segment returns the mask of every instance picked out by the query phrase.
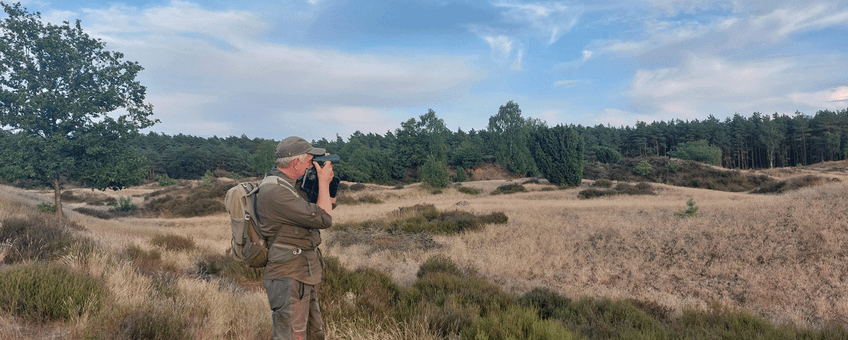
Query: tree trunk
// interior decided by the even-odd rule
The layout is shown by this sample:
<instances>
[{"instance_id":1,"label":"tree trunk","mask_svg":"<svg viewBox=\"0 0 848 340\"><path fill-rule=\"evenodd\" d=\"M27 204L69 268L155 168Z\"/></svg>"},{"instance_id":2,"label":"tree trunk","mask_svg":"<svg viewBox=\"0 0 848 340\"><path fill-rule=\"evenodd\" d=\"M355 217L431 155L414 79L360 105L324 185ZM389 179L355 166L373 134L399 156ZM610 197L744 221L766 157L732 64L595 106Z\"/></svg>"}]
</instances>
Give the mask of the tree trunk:
<instances>
[{"instance_id":1,"label":"tree trunk","mask_svg":"<svg viewBox=\"0 0 848 340\"><path fill-rule=\"evenodd\" d=\"M60 218L63 217L61 197L61 190L58 177L53 179L54 197L55 215Z\"/></svg>"}]
</instances>

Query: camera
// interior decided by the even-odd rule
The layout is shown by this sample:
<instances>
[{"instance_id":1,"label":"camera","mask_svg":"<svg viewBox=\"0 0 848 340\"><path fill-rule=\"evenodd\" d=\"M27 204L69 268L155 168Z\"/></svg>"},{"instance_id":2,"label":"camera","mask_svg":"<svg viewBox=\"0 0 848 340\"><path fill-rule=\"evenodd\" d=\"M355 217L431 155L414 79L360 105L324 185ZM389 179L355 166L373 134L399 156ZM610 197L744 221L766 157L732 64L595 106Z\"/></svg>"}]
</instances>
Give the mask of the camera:
<instances>
[{"instance_id":1,"label":"camera","mask_svg":"<svg viewBox=\"0 0 848 340\"><path fill-rule=\"evenodd\" d=\"M313 156L312 160L318 163L319 165L323 167L325 162L329 161L332 164L338 164L340 161L340 156L336 154L328 154L330 155Z\"/></svg>"},{"instance_id":2,"label":"camera","mask_svg":"<svg viewBox=\"0 0 848 340\"><path fill-rule=\"evenodd\" d=\"M308 200L313 203L317 202L319 186L316 168L312 168L308 168L303 176L300 180L301 182L301 189L308 194ZM331 155L314 156L312 160L316 162L323 167L326 161L332 164L338 164L340 161L340 156L335 154L329 154ZM336 176L332 180L329 185L330 197L336 197L340 182L340 178Z\"/></svg>"}]
</instances>

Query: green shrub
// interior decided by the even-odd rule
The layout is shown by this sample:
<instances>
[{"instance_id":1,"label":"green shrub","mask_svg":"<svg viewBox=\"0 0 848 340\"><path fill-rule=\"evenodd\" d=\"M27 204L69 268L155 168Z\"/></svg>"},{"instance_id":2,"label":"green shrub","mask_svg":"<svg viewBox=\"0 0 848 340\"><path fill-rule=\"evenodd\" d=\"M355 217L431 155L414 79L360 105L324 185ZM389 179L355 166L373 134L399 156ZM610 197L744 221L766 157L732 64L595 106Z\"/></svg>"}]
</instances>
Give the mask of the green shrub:
<instances>
[{"instance_id":1,"label":"green shrub","mask_svg":"<svg viewBox=\"0 0 848 340\"><path fill-rule=\"evenodd\" d=\"M634 167L633 172L636 174L643 176L647 176L651 174L652 172L652 168L650 164L647 160L642 160Z\"/></svg>"},{"instance_id":2,"label":"green shrub","mask_svg":"<svg viewBox=\"0 0 848 340\"><path fill-rule=\"evenodd\" d=\"M67 320L72 317L99 310L106 291L104 284L100 281L85 274L74 272L66 268L55 265L46 265L42 263L32 263L25 266L17 267L0 274L0 309L31 321L42 322L58 320Z\"/></svg>"},{"instance_id":3,"label":"green shrub","mask_svg":"<svg viewBox=\"0 0 848 340\"><path fill-rule=\"evenodd\" d=\"M214 174L211 170L206 170L205 174L204 175L201 179L199 184L204 187L210 188L215 186L217 180Z\"/></svg>"},{"instance_id":4,"label":"green shrub","mask_svg":"<svg viewBox=\"0 0 848 340\"><path fill-rule=\"evenodd\" d=\"M50 260L59 257L65 253L68 247L74 243L75 239L70 231L71 228L82 229L72 222L52 216L38 214L24 217L10 217L0 220L0 242L10 245L3 262L8 264L30 260Z\"/></svg>"},{"instance_id":5,"label":"green shrub","mask_svg":"<svg viewBox=\"0 0 848 340\"><path fill-rule=\"evenodd\" d=\"M608 188L612 187L613 183L611 180L607 179L598 179L600 180L596 180L592 185L594 187Z\"/></svg>"},{"instance_id":6,"label":"green shrub","mask_svg":"<svg viewBox=\"0 0 848 340\"><path fill-rule=\"evenodd\" d=\"M171 186L177 184L177 180L171 178L166 174L162 175L158 175L155 179L159 185L164 187L167 186Z\"/></svg>"},{"instance_id":7,"label":"green shrub","mask_svg":"<svg viewBox=\"0 0 848 340\"><path fill-rule=\"evenodd\" d=\"M366 189L366 185L362 183L355 183L349 186L350 190L350 191L357 192L355 191L360 191Z\"/></svg>"},{"instance_id":8,"label":"green shrub","mask_svg":"<svg viewBox=\"0 0 848 340\"><path fill-rule=\"evenodd\" d=\"M566 328L577 331L582 335L591 339L668 339L673 338L662 324L629 301L604 299L598 300L591 298L583 298L569 304L565 311L560 312L558 319L562 321Z\"/></svg>"},{"instance_id":9,"label":"green shrub","mask_svg":"<svg viewBox=\"0 0 848 340\"><path fill-rule=\"evenodd\" d=\"M461 276L462 272L450 258L443 254L439 254L430 257L425 262L420 265L419 270L416 275L419 279L420 278L429 273L444 273Z\"/></svg>"},{"instance_id":10,"label":"green shrub","mask_svg":"<svg viewBox=\"0 0 848 340\"><path fill-rule=\"evenodd\" d=\"M517 306L510 306L506 310L490 313L486 317L478 319L469 327L462 331L462 339L487 340L509 340L516 339L539 340L567 340L580 338L567 330L558 322L551 320L541 320L534 310Z\"/></svg>"},{"instance_id":11,"label":"green shrub","mask_svg":"<svg viewBox=\"0 0 848 340\"><path fill-rule=\"evenodd\" d=\"M192 238L183 236L170 234L171 235L158 234L151 238L151 244L161 247L168 250L177 251L187 251L195 249L196 247L195 243Z\"/></svg>"},{"instance_id":12,"label":"green shrub","mask_svg":"<svg viewBox=\"0 0 848 340\"><path fill-rule=\"evenodd\" d=\"M490 312L504 309L514 302L514 298L502 290L499 286L484 279L474 276L459 276L442 272L432 272L424 275L414 283L413 287L419 292L422 300L440 307L452 302L464 307L475 307L478 311L477 315L484 316Z\"/></svg>"},{"instance_id":13,"label":"green shrub","mask_svg":"<svg viewBox=\"0 0 848 340\"><path fill-rule=\"evenodd\" d=\"M588 199L597 197L617 195L619 193L614 190L602 190L591 188L585 189L579 192L578 195L579 198Z\"/></svg>"},{"instance_id":14,"label":"green shrub","mask_svg":"<svg viewBox=\"0 0 848 340\"><path fill-rule=\"evenodd\" d=\"M472 195L476 195L480 193L480 191L476 189L468 187L459 187L457 190L462 193Z\"/></svg>"},{"instance_id":15,"label":"green shrub","mask_svg":"<svg viewBox=\"0 0 848 340\"><path fill-rule=\"evenodd\" d=\"M55 207L53 204L45 203L41 203L37 206L37 210L40 212L51 213L55 213Z\"/></svg>"},{"instance_id":16,"label":"green shrub","mask_svg":"<svg viewBox=\"0 0 848 340\"><path fill-rule=\"evenodd\" d=\"M434 156L429 155L424 163L420 166L418 171L421 178L422 182L433 188L438 189L446 188L450 182L450 178L446 162L438 160Z\"/></svg>"},{"instance_id":17,"label":"green shrub","mask_svg":"<svg viewBox=\"0 0 848 340\"><path fill-rule=\"evenodd\" d=\"M454 180L456 182L464 182L468 180L468 177L466 173L464 168L460 167L456 167L456 176Z\"/></svg>"},{"instance_id":18,"label":"green shrub","mask_svg":"<svg viewBox=\"0 0 848 340\"><path fill-rule=\"evenodd\" d=\"M136 207L132 202L132 201L130 197L119 197L119 198L113 205L113 206L117 211L124 212L130 212L136 209Z\"/></svg>"},{"instance_id":19,"label":"green shrub","mask_svg":"<svg viewBox=\"0 0 848 340\"><path fill-rule=\"evenodd\" d=\"M491 195L505 194L509 194L521 192L526 192L527 190L523 185L517 184L508 184L500 186L491 192Z\"/></svg>"},{"instance_id":20,"label":"green shrub","mask_svg":"<svg viewBox=\"0 0 848 340\"><path fill-rule=\"evenodd\" d=\"M676 212L675 215L676 216L683 218L689 217L693 217L697 215L698 207L695 206L695 202L691 197L687 202L688 209L684 210L685 211Z\"/></svg>"}]
</instances>

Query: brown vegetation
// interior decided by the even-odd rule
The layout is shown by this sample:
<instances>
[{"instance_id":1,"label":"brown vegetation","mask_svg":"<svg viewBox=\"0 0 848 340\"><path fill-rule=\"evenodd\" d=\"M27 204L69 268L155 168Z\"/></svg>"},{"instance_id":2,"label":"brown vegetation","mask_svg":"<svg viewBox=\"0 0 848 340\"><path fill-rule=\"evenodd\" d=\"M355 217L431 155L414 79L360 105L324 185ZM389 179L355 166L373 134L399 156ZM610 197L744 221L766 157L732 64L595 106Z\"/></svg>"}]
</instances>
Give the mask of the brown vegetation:
<instances>
[{"instance_id":1,"label":"brown vegetation","mask_svg":"<svg viewBox=\"0 0 848 340\"><path fill-rule=\"evenodd\" d=\"M580 199L581 190L607 188L590 180L575 188L558 188L542 180L488 180L469 182L434 195L416 183L399 188L368 185L343 193L353 202L373 204L340 204L334 212L334 222L340 226L405 217L410 207L432 207L450 217L464 216L459 210L478 217L503 212L508 221L446 235L395 232L390 229L351 227L325 231L322 249L328 260L328 271L343 273L321 287L330 338L438 339L448 334L434 334L432 330L483 330L508 321L533 322L525 310L505 306L513 299L526 306L554 303L560 308L540 311L562 319L569 330L591 337L607 338L626 328L604 322L615 311L644 318L644 329L679 332L695 322L713 322L719 327L732 321L711 313L718 311L757 326L761 317L775 325L786 324L814 328L848 325L848 304L843 296L848 289L848 219L848 174L828 168L816 169L812 167L743 172L726 178L765 178L761 183L794 183L768 195L679 187L659 183L645 184L654 195L619 195ZM77 338L90 336L95 329L145 336L154 326L174 338L262 338L271 335L266 302L257 271L247 271L226 254L230 241L228 217L222 212L188 219L149 213L108 219L69 212L73 235L95 241L98 247L85 246L82 242L40 260L54 262L100 281L109 293L101 301L105 314L81 309L64 325L35 325L0 311L0 338L49 337ZM32 207L50 199L50 192L4 187L0 191L0 224L35 223L40 216ZM401 324L376 317L402 301L453 301L399 312L419 315L416 322ZM157 193L156 197L203 197L216 189L188 183L181 187ZM112 197L131 197L138 204L162 187L154 184L103 194ZM474 320L468 313L488 308L503 308L505 313ZM636 190L641 185L604 177L612 188ZM682 218L676 214L686 209L689 199L699 207L696 217ZM98 209L88 197L65 207ZM520 185L527 191L494 196L490 193ZM553 314L566 312L584 315L589 324ZM355 311L370 307L375 319L362 317ZM0 258L11 256L9 244L1 244ZM234 315L233 309L248 311L251 315ZM0 265L0 273L13 267ZM343 287L357 287L357 294Z\"/></svg>"}]
</instances>

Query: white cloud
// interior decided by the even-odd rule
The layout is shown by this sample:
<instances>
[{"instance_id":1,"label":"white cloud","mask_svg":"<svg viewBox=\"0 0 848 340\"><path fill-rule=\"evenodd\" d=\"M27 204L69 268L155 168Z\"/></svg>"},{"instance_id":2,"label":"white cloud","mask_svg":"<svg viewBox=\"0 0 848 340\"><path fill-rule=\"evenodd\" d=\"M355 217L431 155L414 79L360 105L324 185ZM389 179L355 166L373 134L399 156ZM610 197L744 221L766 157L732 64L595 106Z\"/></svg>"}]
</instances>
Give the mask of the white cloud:
<instances>
[{"instance_id":1,"label":"white cloud","mask_svg":"<svg viewBox=\"0 0 848 340\"><path fill-rule=\"evenodd\" d=\"M511 54L513 41L512 39L508 37L503 35L497 36L484 36L483 38L489 45L495 58L502 60L506 58Z\"/></svg>"},{"instance_id":2,"label":"white cloud","mask_svg":"<svg viewBox=\"0 0 848 340\"><path fill-rule=\"evenodd\" d=\"M560 2L548 3L543 4L539 3L499 2L493 4L495 7L507 9L503 14L506 21L527 25L534 30L540 32L548 36L548 44L554 44L565 34L569 32L578 22L579 12Z\"/></svg>"},{"instance_id":3,"label":"white cloud","mask_svg":"<svg viewBox=\"0 0 848 340\"><path fill-rule=\"evenodd\" d=\"M836 111L846 108L848 105L848 86L841 86L839 87L813 92L798 92L789 94L788 97L793 101L797 103Z\"/></svg>"},{"instance_id":4,"label":"white cloud","mask_svg":"<svg viewBox=\"0 0 848 340\"><path fill-rule=\"evenodd\" d=\"M582 81L576 80L562 80L554 82L554 86L561 86L568 87L572 87L581 82Z\"/></svg>"},{"instance_id":5,"label":"white cloud","mask_svg":"<svg viewBox=\"0 0 848 340\"><path fill-rule=\"evenodd\" d=\"M512 70L517 71L523 70L522 69L522 65L523 49L519 49L517 52L517 55L512 65Z\"/></svg>"}]
</instances>

